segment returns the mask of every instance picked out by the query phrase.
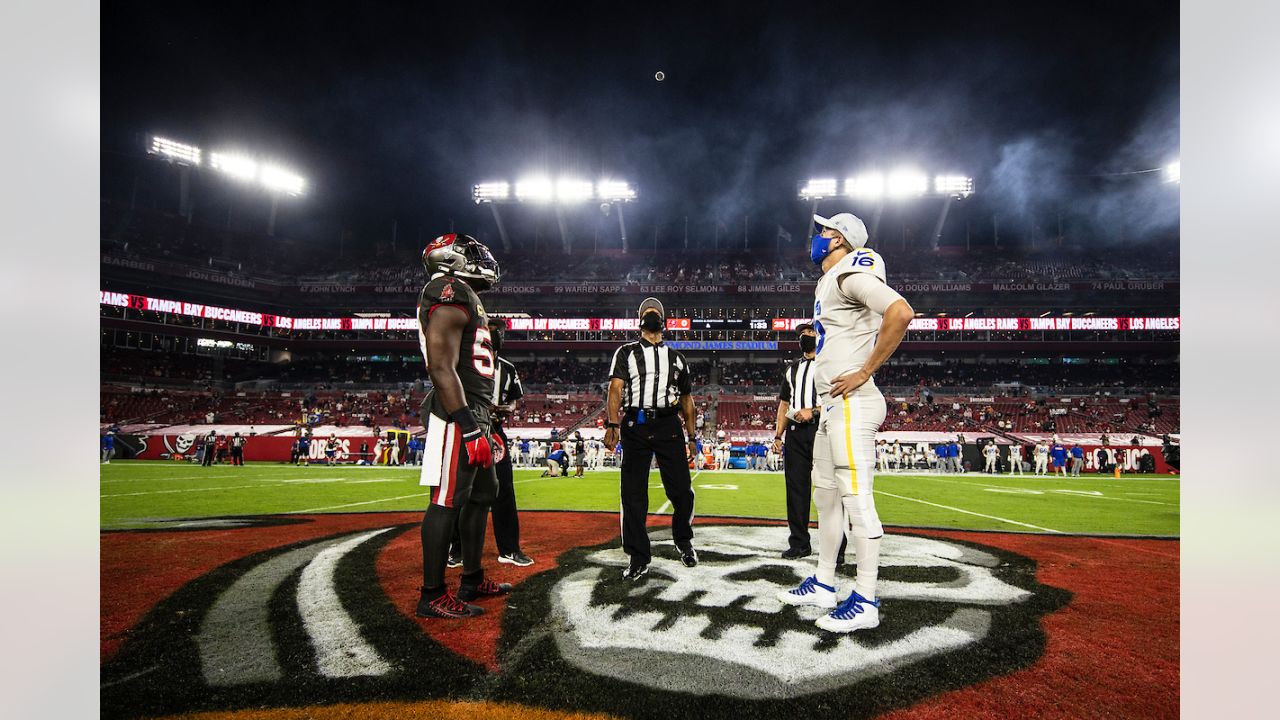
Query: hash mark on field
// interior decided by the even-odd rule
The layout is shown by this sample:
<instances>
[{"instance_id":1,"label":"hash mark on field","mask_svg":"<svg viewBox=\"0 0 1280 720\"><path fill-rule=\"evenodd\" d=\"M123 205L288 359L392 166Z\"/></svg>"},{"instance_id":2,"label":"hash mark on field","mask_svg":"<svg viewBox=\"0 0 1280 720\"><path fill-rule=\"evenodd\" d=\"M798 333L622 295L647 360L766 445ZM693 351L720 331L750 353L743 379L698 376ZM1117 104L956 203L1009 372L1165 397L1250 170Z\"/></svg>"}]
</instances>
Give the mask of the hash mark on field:
<instances>
[{"instance_id":1,"label":"hash mark on field","mask_svg":"<svg viewBox=\"0 0 1280 720\"><path fill-rule=\"evenodd\" d=\"M656 512L656 514L661 514L665 513L671 509L671 503L668 499L662 506L660 506Z\"/></svg>"},{"instance_id":2,"label":"hash mark on field","mask_svg":"<svg viewBox=\"0 0 1280 720\"><path fill-rule=\"evenodd\" d=\"M359 506L367 505L406 499L411 498L423 497L426 493L422 492L409 495L357 502L325 507L313 508L301 510L291 511L284 514L301 514Z\"/></svg>"},{"instance_id":3,"label":"hash mark on field","mask_svg":"<svg viewBox=\"0 0 1280 720\"><path fill-rule=\"evenodd\" d=\"M873 491L878 494L949 510L961 513L985 518L1057 534L1063 534L1062 531L1056 530L1022 522L976 512L946 505L939 504L915 498L888 493L880 490Z\"/></svg>"}]
</instances>

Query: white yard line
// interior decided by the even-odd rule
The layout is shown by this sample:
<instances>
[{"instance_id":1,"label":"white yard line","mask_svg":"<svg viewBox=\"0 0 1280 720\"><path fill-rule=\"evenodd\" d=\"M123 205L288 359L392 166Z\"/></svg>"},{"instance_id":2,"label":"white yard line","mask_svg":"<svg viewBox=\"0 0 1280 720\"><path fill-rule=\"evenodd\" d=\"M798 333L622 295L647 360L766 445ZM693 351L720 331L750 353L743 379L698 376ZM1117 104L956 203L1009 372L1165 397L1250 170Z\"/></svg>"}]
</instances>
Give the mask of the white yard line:
<instances>
[{"instance_id":1,"label":"white yard line","mask_svg":"<svg viewBox=\"0 0 1280 720\"><path fill-rule=\"evenodd\" d=\"M161 494L200 492L257 488L279 486L283 486L285 483L270 483L266 484L201 488L191 488L167 490L147 491L129 493L107 494L100 495L100 498L109 498Z\"/></svg>"},{"instance_id":2,"label":"white yard line","mask_svg":"<svg viewBox=\"0 0 1280 720\"><path fill-rule=\"evenodd\" d=\"M422 498L428 493L425 491L408 495L371 500L324 507L313 508L291 511L283 514L300 514L318 512L330 510L388 502L412 498Z\"/></svg>"},{"instance_id":3,"label":"white yard line","mask_svg":"<svg viewBox=\"0 0 1280 720\"><path fill-rule=\"evenodd\" d=\"M1057 534L1062 534L1062 531L1052 529L1018 521L991 515L980 513L951 506L934 503L915 498L888 493L877 489L874 493L918 503L966 514L994 520L1006 523L1034 529Z\"/></svg>"},{"instance_id":4,"label":"white yard line","mask_svg":"<svg viewBox=\"0 0 1280 720\"><path fill-rule=\"evenodd\" d=\"M672 505L670 500L666 500L663 505L659 507L655 514L664 514L672 509ZM691 483L701 474L702 470L698 470L691 478Z\"/></svg>"},{"instance_id":5,"label":"white yard line","mask_svg":"<svg viewBox=\"0 0 1280 720\"><path fill-rule=\"evenodd\" d=\"M1169 506L1177 506L1177 503L1171 503L1155 501L1113 497L1102 495L1092 495L1075 492L1060 491L1054 496L1064 496L1118 501ZM1027 489L1016 486L1008 485L997 485L929 476L920 476L933 481L959 485L997 489L1020 490ZM1047 488L1050 493L1059 489Z\"/></svg>"}]
</instances>

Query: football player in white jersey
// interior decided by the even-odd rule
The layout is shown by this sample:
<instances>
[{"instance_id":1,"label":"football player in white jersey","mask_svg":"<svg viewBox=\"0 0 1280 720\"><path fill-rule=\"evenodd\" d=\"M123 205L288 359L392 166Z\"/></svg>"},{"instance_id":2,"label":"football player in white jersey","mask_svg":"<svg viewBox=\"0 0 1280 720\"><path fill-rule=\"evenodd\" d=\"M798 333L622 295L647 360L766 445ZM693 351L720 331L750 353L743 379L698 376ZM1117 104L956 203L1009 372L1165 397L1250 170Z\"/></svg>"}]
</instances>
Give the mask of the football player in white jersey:
<instances>
[{"instance_id":1,"label":"football player in white jersey","mask_svg":"<svg viewBox=\"0 0 1280 720\"><path fill-rule=\"evenodd\" d=\"M986 473L995 474L997 470L998 449L994 441L988 443L984 449L985 465L984 470Z\"/></svg>"},{"instance_id":2,"label":"football player in white jersey","mask_svg":"<svg viewBox=\"0 0 1280 720\"><path fill-rule=\"evenodd\" d=\"M889 468L889 448L888 443L882 440L877 442L876 447L877 466L880 471L887 472Z\"/></svg>"},{"instance_id":3,"label":"football player in white jersey","mask_svg":"<svg viewBox=\"0 0 1280 720\"><path fill-rule=\"evenodd\" d=\"M1022 464L1022 446L1015 442L1009 446L1008 450L1009 466L1009 474L1023 475Z\"/></svg>"},{"instance_id":4,"label":"football player in white jersey","mask_svg":"<svg viewBox=\"0 0 1280 720\"><path fill-rule=\"evenodd\" d=\"M1048 447L1043 441L1039 441L1035 446L1034 465L1034 475L1045 475L1047 472L1048 458Z\"/></svg>"},{"instance_id":5,"label":"football player in white jersey","mask_svg":"<svg viewBox=\"0 0 1280 720\"><path fill-rule=\"evenodd\" d=\"M813 494L819 517L819 554L816 574L805 579L797 588L778 592L780 601L792 605L814 605L833 610L817 620L818 627L838 633L878 627L880 606L876 592L882 527L872 496L875 436L886 415L885 399L872 379L873 373L895 352L915 314L908 302L886 284L884 259L865 246L868 236L862 220L847 212L828 218L814 215L821 230L811 241L811 258L824 272L816 287L813 324L819 338L815 366L815 385L823 410L814 444ZM835 574L841 535L846 529L856 553L856 574L853 590L838 604Z\"/></svg>"}]
</instances>

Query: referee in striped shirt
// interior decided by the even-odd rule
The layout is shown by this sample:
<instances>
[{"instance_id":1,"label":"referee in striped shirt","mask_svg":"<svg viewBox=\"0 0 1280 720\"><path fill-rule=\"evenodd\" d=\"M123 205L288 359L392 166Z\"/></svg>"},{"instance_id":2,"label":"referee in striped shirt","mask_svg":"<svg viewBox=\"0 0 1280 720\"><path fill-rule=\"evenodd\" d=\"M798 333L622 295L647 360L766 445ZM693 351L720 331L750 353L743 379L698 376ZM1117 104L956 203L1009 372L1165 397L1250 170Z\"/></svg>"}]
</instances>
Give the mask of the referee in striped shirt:
<instances>
[{"instance_id":1,"label":"referee in striped shirt","mask_svg":"<svg viewBox=\"0 0 1280 720\"><path fill-rule=\"evenodd\" d=\"M612 451L621 437L622 450L621 485L621 517L623 549L631 558L623 577L634 582L646 574L652 555L646 524L649 502L649 470L652 457L656 456L664 490L672 506L672 537L685 567L697 566L697 555L692 546L694 499L688 463L696 449L695 415L688 364L682 355L664 344L665 311L657 298L646 298L639 307L641 338L620 347L613 356L608 394L605 445ZM684 428L677 418L684 415Z\"/></svg>"},{"instance_id":2,"label":"referee in striped shirt","mask_svg":"<svg viewBox=\"0 0 1280 720\"><path fill-rule=\"evenodd\" d=\"M783 452L787 515L790 532L788 549L780 556L785 559L798 559L811 555L812 549L809 531L811 480L813 464L813 448L821 407L815 387L815 366L817 335L812 324L804 323L796 327L803 356L784 366L773 448L774 453ZM843 559L847 540L841 544L838 558Z\"/></svg>"}]
</instances>

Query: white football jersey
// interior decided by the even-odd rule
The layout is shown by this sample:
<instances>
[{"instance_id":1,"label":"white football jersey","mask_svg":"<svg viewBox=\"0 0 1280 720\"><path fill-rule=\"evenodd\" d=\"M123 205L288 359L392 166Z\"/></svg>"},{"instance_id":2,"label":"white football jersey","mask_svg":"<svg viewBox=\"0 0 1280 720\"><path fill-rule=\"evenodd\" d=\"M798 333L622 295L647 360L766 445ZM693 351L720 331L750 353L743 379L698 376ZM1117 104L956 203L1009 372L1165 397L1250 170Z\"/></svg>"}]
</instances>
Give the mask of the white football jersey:
<instances>
[{"instance_id":1,"label":"white football jersey","mask_svg":"<svg viewBox=\"0 0 1280 720\"><path fill-rule=\"evenodd\" d=\"M885 262L875 251L865 247L848 254L822 276L816 287L813 317L818 339L816 362L815 387L820 396L826 396L829 392L832 380L845 373L861 368L871 353L883 316L846 295L838 285L843 278L854 273L867 273L885 282ZM856 390L857 394L871 394L879 392L872 379Z\"/></svg>"}]
</instances>

